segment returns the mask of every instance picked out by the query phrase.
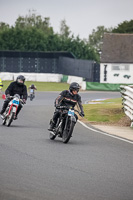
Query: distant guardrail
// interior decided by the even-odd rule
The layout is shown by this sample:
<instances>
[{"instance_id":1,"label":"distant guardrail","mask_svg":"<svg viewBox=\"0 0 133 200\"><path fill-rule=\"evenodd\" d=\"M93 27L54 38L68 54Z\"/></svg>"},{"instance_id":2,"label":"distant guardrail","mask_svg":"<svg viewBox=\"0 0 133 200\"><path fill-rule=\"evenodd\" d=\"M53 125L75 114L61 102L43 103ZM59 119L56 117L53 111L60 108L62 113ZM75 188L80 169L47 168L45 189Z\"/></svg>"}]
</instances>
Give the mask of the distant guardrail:
<instances>
[{"instance_id":1,"label":"distant guardrail","mask_svg":"<svg viewBox=\"0 0 133 200\"><path fill-rule=\"evenodd\" d=\"M120 91L122 95L122 100L123 108L125 113L131 120L131 127L133 127L133 85L129 85L127 86L121 85L120 87Z\"/></svg>"}]
</instances>

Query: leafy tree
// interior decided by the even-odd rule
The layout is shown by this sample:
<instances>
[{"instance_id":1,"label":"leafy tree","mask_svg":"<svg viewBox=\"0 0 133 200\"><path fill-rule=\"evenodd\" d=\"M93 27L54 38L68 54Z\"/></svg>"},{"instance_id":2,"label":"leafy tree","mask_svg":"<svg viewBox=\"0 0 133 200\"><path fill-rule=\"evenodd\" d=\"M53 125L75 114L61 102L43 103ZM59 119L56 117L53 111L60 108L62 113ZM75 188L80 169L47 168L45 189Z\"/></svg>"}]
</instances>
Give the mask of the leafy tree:
<instances>
[{"instance_id":1,"label":"leafy tree","mask_svg":"<svg viewBox=\"0 0 133 200\"><path fill-rule=\"evenodd\" d=\"M61 20L60 34L56 33L54 33L53 29L50 25L50 18L46 17L47 18L42 18L39 14L38 16L34 13L30 13L24 17L23 16L19 16L15 22L15 26L10 27L6 24L1 22L0 25L0 50L10 50L31 51L66 51L71 52L79 59L87 59L92 60L99 61L99 58L96 50L93 45L89 43L85 40L81 40L78 35L76 38L72 35L70 36L71 32L69 26L67 25L65 20Z\"/></svg>"},{"instance_id":2,"label":"leafy tree","mask_svg":"<svg viewBox=\"0 0 133 200\"><path fill-rule=\"evenodd\" d=\"M0 31L2 31L6 29L9 29L9 24L3 23L5 22L0 22Z\"/></svg>"},{"instance_id":3,"label":"leafy tree","mask_svg":"<svg viewBox=\"0 0 133 200\"><path fill-rule=\"evenodd\" d=\"M11 29L3 31L4 32L0 33L0 42L1 40L0 46L0 50L12 50L29 51L45 51L47 50L46 45L47 40L47 36L43 34L44 33L40 30L36 29L33 27L27 29L23 29L17 28L12 27Z\"/></svg>"},{"instance_id":4,"label":"leafy tree","mask_svg":"<svg viewBox=\"0 0 133 200\"><path fill-rule=\"evenodd\" d=\"M94 28L91 35L89 35L89 44L92 46L98 51L101 49L102 39L105 31L106 32L111 32L112 30L112 28L108 29L103 26L98 26L95 31L95 29Z\"/></svg>"},{"instance_id":5,"label":"leafy tree","mask_svg":"<svg viewBox=\"0 0 133 200\"><path fill-rule=\"evenodd\" d=\"M29 14L24 17L23 16L19 16L16 21L15 23L15 27L18 28L22 28L20 29L34 27L41 30L46 34L48 35L49 34L53 33L53 29L50 25L50 19L51 18L47 17L43 19L40 15L36 15L33 11L33 13L29 11Z\"/></svg>"},{"instance_id":6,"label":"leafy tree","mask_svg":"<svg viewBox=\"0 0 133 200\"><path fill-rule=\"evenodd\" d=\"M133 33L133 20L129 20L131 21L125 21L119 24L118 25L118 26L111 31L114 33Z\"/></svg>"},{"instance_id":7,"label":"leafy tree","mask_svg":"<svg viewBox=\"0 0 133 200\"><path fill-rule=\"evenodd\" d=\"M69 26L67 26L66 21L65 19L61 21L60 28L60 36L64 39L68 38L69 37L71 32Z\"/></svg>"},{"instance_id":8,"label":"leafy tree","mask_svg":"<svg viewBox=\"0 0 133 200\"><path fill-rule=\"evenodd\" d=\"M112 32L112 28L108 28L108 29L103 26L99 26L95 29L97 30L93 29L92 34L89 35L89 39L88 42L91 47L95 49L92 51L96 52L94 54L96 58L95 60L99 62L100 62L100 55L102 43L103 36L105 32Z\"/></svg>"}]
</instances>

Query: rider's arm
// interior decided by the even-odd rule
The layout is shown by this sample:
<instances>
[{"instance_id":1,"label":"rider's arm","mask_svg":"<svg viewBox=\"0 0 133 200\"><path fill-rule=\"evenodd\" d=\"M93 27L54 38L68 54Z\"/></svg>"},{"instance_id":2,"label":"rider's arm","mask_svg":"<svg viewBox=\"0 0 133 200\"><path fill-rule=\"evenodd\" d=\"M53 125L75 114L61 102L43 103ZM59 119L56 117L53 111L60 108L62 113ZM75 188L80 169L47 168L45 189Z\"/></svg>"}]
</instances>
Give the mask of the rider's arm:
<instances>
[{"instance_id":1,"label":"rider's arm","mask_svg":"<svg viewBox=\"0 0 133 200\"><path fill-rule=\"evenodd\" d=\"M84 116L84 113L82 103L81 98L82 97L78 96L78 101L77 102L78 106L80 109L82 115Z\"/></svg>"},{"instance_id":2,"label":"rider's arm","mask_svg":"<svg viewBox=\"0 0 133 200\"><path fill-rule=\"evenodd\" d=\"M59 95L55 100L55 107L60 105L63 99L64 99L65 93L67 91L62 91Z\"/></svg>"},{"instance_id":3,"label":"rider's arm","mask_svg":"<svg viewBox=\"0 0 133 200\"><path fill-rule=\"evenodd\" d=\"M24 84L23 95L23 99L27 100L27 88Z\"/></svg>"},{"instance_id":4,"label":"rider's arm","mask_svg":"<svg viewBox=\"0 0 133 200\"><path fill-rule=\"evenodd\" d=\"M55 103L55 107L60 105L62 101L64 98L64 97L60 95L56 98Z\"/></svg>"},{"instance_id":5,"label":"rider's arm","mask_svg":"<svg viewBox=\"0 0 133 200\"><path fill-rule=\"evenodd\" d=\"M5 91L6 96L7 94L11 94L11 93L13 89L13 82L11 83L10 84Z\"/></svg>"}]
</instances>

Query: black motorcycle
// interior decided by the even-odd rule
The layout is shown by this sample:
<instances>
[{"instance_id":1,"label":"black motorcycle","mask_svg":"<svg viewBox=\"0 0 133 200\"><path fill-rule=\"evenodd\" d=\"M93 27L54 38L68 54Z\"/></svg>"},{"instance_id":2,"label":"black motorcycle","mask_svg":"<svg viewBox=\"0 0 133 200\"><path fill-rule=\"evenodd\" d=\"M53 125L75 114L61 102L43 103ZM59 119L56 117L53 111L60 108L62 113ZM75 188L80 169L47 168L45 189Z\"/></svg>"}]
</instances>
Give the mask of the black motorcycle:
<instances>
[{"instance_id":1,"label":"black motorcycle","mask_svg":"<svg viewBox=\"0 0 133 200\"><path fill-rule=\"evenodd\" d=\"M57 136L61 138L62 138L63 143L68 143L71 137L72 137L72 133L75 125L76 123L76 119L74 113L77 112L78 112L80 116L82 116L80 112L79 111L74 109L75 108L69 108L65 106L61 106L57 108L60 109L60 117L59 117L56 125L54 129L53 130L52 132L51 130L49 135L51 140L54 140L56 137Z\"/></svg>"}]
</instances>

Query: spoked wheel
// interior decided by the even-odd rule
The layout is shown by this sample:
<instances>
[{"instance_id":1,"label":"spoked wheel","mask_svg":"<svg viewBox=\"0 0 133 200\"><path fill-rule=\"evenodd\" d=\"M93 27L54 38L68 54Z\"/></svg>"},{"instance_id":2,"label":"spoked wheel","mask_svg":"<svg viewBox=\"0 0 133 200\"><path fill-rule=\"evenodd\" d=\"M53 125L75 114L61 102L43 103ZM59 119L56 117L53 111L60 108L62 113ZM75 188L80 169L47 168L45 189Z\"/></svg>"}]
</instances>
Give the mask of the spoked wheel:
<instances>
[{"instance_id":1,"label":"spoked wheel","mask_svg":"<svg viewBox=\"0 0 133 200\"><path fill-rule=\"evenodd\" d=\"M7 114L9 110L9 107L7 107L5 112L4 113L4 117L2 121L3 121L2 124L3 125L5 125L6 124Z\"/></svg>"},{"instance_id":2,"label":"spoked wheel","mask_svg":"<svg viewBox=\"0 0 133 200\"><path fill-rule=\"evenodd\" d=\"M63 143L68 143L68 142L70 139L71 138L74 127L75 123L73 121L69 120L67 125L67 129L63 131L62 139Z\"/></svg>"},{"instance_id":3,"label":"spoked wheel","mask_svg":"<svg viewBox=\"0 0 133 200\"><path fill-rule=\"evenodd\" d=\"M33 99L33 95L31 93L30 98L31 102Z\"/></svg>"},{"instance_id":4,"label":"spoked wheel","mask_svg":"<svg viewBox=\"0 0 133 200\"><path fill-rule=\"evenodd\" d=\"M32 101L34 98L35 97L34 94L30 94L30 100Z\"/></svg>"},{"instance_id":5,"label":"spoked wheel","mask_svg":"<svg viewBox=\"0 0 133 200\"><path fill-rule=\"evenodd\" d=\"M5 125L6 123L6 116L3 120L2 125Z\"/></svg>"},{"instance_id":6,"label":"spoked wheel","mask_svg":"<svg viewBox=\"0 0 133 200\"><path fill-rule=\"evenodd\" d=\"M56 137L55 133L52 131L50 131L49 136L51 140L54 140Z\"/></svg>"},{"instance_id":7,"label":"spoked wheel","mask_svg":"<svg viewBox=\"0 0 133 200\"><path fill-rule=\"evenodd\" d=\"M12 122L14 117L14 113L11 111L9 116L7 116L6 121L7 122L5 122L8 127L10 126Z\"/></svg>"}]
</instances>

